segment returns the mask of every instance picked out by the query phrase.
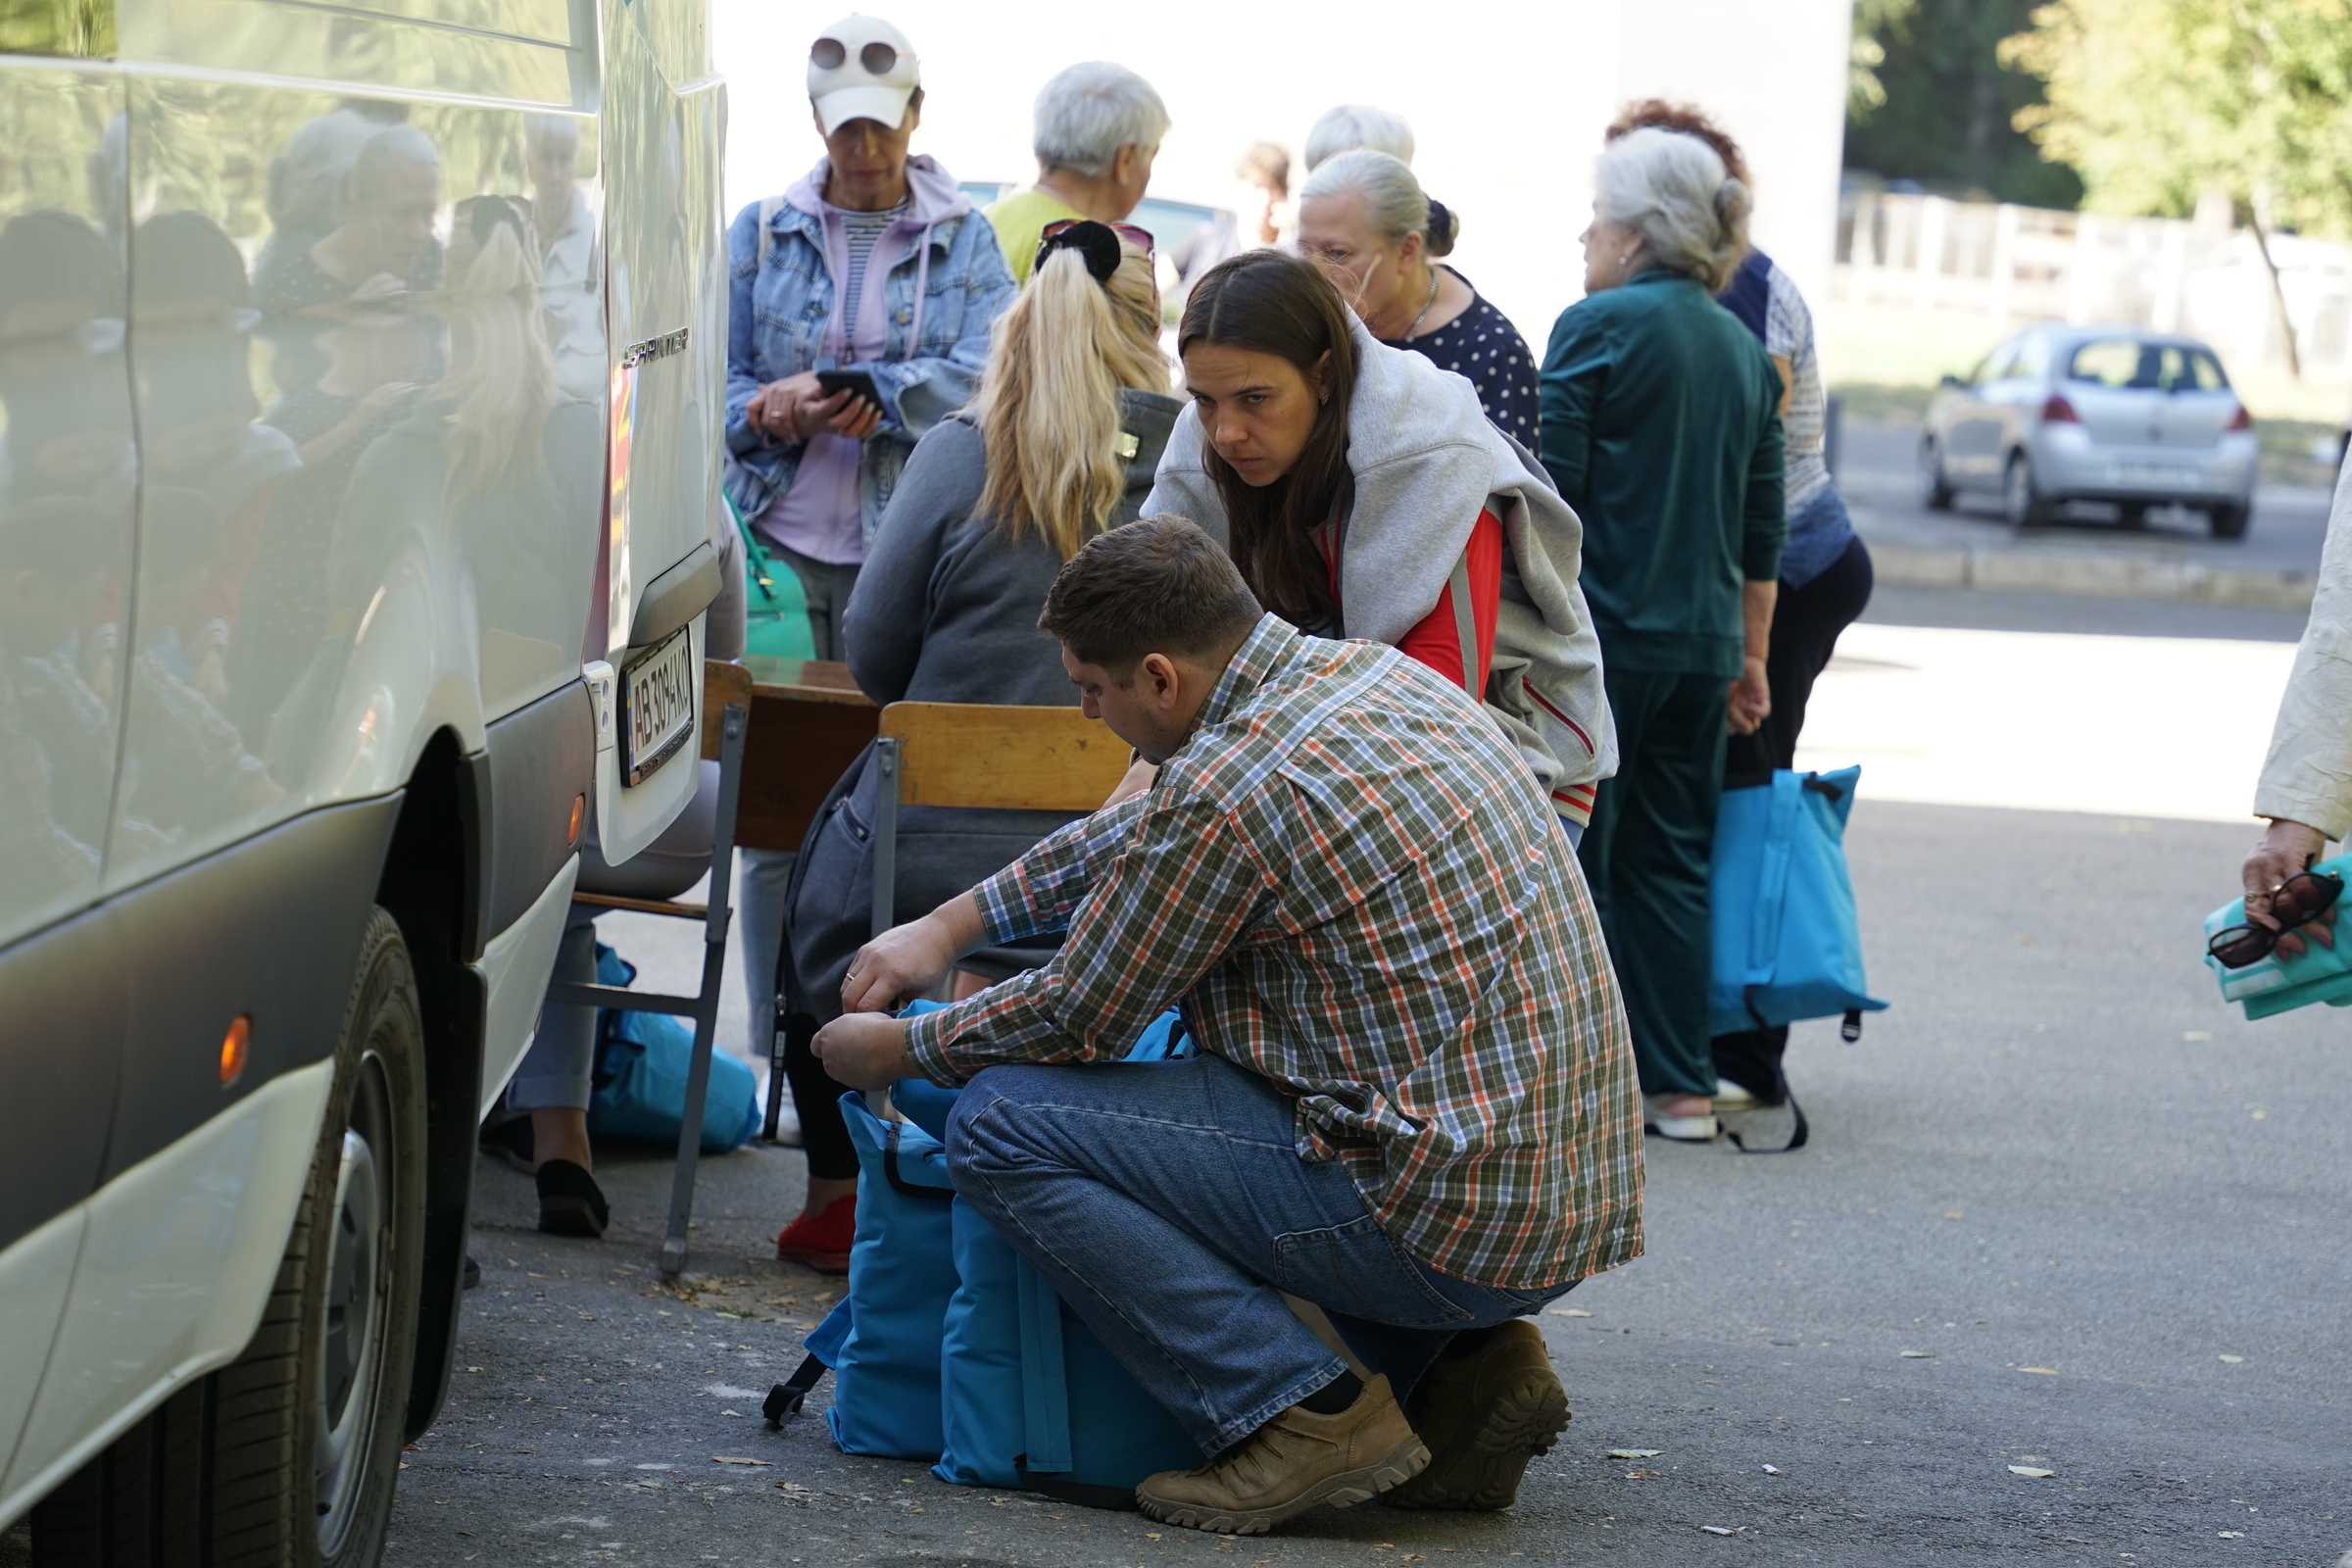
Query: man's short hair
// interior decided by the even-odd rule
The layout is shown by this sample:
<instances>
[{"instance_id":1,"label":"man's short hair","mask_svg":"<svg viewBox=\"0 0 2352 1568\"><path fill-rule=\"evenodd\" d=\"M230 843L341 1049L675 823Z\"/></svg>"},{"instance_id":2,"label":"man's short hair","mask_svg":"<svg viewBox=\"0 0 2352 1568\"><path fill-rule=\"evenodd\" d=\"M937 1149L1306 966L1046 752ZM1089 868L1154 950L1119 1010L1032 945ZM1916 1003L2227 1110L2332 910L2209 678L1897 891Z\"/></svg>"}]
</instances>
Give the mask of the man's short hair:
<instances>
[{"instance_id":1,"label":"man's short hair","mask_svg":"<svg viewBox=\"0 0 2352 1568\"><path fill-rule=\"evenodd\" d=\"M1190 519L1161 514L1100 533L1065 564L1050 589L1037 626L1061 642L1077 662L1100 666L1124 685L1144 657L1154 652L1194 662L1227 654L1247 638L1264 612L1225 551Z\"/></svg>"},{"instance_id":2,"label":"man's short hair","mask_svg":"<svg viewBox=\"0 0 2352 1568\"><path fill-rule=\"evenodd\" d=\"M1161 98L1144 77L1116 63L1096 61L1070 66L1046 83L1035 101L1033 150L1042 169L1061 168L1091 178L1107 173L1120 147L1132 145L1143 151L1157 147L1171 122Z\"/></svg>"}]
</instances>

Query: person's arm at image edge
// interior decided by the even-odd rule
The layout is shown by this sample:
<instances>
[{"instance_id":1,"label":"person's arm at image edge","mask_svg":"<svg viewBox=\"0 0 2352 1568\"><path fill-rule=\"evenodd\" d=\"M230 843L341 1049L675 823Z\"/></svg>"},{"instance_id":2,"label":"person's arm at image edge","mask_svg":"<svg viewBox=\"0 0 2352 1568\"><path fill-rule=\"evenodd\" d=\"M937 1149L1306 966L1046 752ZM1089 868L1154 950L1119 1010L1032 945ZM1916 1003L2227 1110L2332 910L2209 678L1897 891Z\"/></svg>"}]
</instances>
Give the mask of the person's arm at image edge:
<instances>
[{"instance_id":1,"label":"person's arm at image edge","mask_svg":"<svg viewBox=\"0 0 2352 1568\"><path fill-rule=\"evenodd\" d=\"M2270 824L2240 869L2249 919L2276 927L2268 909L2270 891L2322 855L2328 841L2341 842L2352 829L2352 489L2339 478L2311 609L2281 702L2254 800L2254 814ZM2289 956L2302 951L2300 938L2289 933L2278 946Z\"/></svg>"}]
</instances>

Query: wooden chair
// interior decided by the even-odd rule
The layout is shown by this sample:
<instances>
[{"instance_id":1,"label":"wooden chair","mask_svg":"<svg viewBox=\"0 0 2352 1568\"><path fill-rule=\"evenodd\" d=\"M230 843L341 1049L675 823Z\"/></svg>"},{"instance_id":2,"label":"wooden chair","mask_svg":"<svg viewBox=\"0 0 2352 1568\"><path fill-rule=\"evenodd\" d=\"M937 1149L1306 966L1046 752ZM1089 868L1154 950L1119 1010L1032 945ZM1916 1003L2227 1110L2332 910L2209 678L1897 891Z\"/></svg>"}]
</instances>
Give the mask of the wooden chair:
<instances>
[{"instance_id":1,"label":"wooden chair","mask_svg":"<svg viewBox=\"0 0 2352 1568\"><path fill-rule=\"evenodd\" d=\"M1089 811L1101 807L1130 766L1130 749L1099 721L1088 719L1077 708L941 704L901 702L882 709L876 750L878 781L871 921L877 937L896 922L895 889L898 813L903 806Z\"/></svg>"},{"instance_id":2,"label":"wooden chair","mask_svg":"<svg viewBox=\"0 0 2352 1568\"><path fill-rule=\"evenodd\" d=\"M700 986L695 996L674 996L601 985L560 982L550 986L548 1004L664 1013L694 1019L694 1042L661 1268L665 1278L674 1279L683 1269L731 914L730 888L737 816L754 685L752 672L738 664L707 660L701 758L720 762L720 780L714 818L707 904L586 893L575 894L573 903L594 907L703 921L706 947Z\"/></svg>"}]
</instances>

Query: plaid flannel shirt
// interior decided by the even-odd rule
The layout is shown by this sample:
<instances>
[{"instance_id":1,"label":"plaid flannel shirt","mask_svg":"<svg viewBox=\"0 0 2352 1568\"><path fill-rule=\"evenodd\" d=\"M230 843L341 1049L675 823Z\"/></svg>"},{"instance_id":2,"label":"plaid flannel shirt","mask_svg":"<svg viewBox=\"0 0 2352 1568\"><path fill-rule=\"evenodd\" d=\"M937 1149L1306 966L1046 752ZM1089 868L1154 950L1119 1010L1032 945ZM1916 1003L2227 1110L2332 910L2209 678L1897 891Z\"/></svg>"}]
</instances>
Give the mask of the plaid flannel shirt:
<instances>
[{"instance_id":1,"label":"plaid flannel shirt","mask_svg":"<svg viewBox=\"0 0 2352 1568\"><path fill-rule=\"evenodd\" d=\"M1435 1269L1477 1283L1523 1290L1557 1285L1627 1261L1641 1253L1641 1112L1627 1026L1589 895L1548 804L1510 745L1460 689L1379 644L1312 639L1266 615L1211 691L1193 731L1146 795L1066 826L974 891L991 943L1067 926L1066 942L1054 961L909 1023L907 1049L929 1077L956 1084L989 1064L1116 1061L1153 1017L1181 999L1202 1048L1265 1076L1298 1098L1298 1151L1304 1160L1342 1159L1385 1231Z\"/></svg>"}]
</instances>

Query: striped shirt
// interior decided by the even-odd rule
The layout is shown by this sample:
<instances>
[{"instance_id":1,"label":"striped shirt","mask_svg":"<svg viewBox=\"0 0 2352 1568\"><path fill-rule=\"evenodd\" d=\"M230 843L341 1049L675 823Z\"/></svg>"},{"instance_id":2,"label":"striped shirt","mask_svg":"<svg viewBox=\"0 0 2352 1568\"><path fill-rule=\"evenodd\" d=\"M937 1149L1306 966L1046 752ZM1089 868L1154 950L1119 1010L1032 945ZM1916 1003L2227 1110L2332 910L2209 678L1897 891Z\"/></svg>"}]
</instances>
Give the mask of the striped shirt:
<instances>
[{"instance_id":1,"label":"striped shirt","mask_svg":"<svg viewBox=\"0 0 2352 1568\"><path fill-rule=\"evenodd\" d=\"M1144 796L1071 824L974 891L991 944L1066 927L1067 941L1052 962L910 1023L906 1045L926 1075L955 1084L991 1063L1115 1061L1156 1014L1181 999L1200 1044L1298 1096L1297 1150L1303 1160L1341 1159L1385 1231L1435 1269L1477 1283L1523 1290L1558 1285L1630 1260L1642 1251L1640 1110L1627 1025L1589 897L1566 839L1516 752L1456 685L1382 645L1309 638L1266 615L1211 691L1192 732Z\"/></svg>"},{"instance_id":2,"label":"striped shirt","mask_svg":"<svg viewBox=\"0 0 2352 1568\"><path fill-rule=\"evenodd\" d=\"M841 291L840 317L844 343L854 338L866 270L879 240L910 208L906 200L889 209L870 213L833 208L843 224L847 248L847 264Z\"/></svg>"}]
</instances>

